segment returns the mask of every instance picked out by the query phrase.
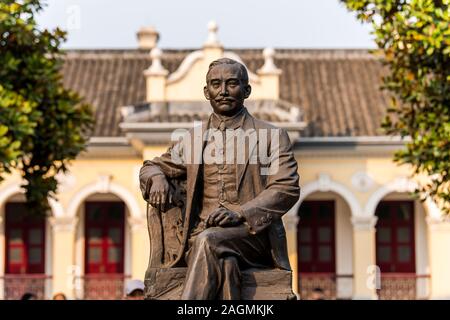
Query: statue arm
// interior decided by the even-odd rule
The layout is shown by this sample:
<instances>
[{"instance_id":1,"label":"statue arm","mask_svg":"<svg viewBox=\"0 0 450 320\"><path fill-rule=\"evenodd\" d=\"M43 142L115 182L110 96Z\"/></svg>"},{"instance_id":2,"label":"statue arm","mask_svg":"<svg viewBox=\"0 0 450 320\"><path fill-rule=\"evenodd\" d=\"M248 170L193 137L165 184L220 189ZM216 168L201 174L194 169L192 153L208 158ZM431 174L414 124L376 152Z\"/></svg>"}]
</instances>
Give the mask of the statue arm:
<instances>
[{"instance_id":1,"label":"statue arm","mask_svg":"<svg viewBox=\"0 0 450 320\"><path fill-rule=\"evenodd\" d=\"M251 234L255 234L260 232L270 225L273 220L279 219L297 202L300 195L299 178L297 170L297 163L294 156L289 138L285 131L281 130L279 146L279 154L275 159L271 157L272 160L268 169L272 169L274 174L269 175L265 189L253 199L242 205L241 204L242 213ZM269 167L274 166L274 168Z\"/></svg>"},{"instance_id":2,"label":"statue arm","mask_svg":"<svg viewBox=\"0 0 450 320\"><path fill-rule=\"evenodd\" d=\"M178 142L170 147L164 154L151 160L145 160L139 174L140 184L140 189L145 200L148 195L151 186L152 178L157 175L163 175L170 179L181 179L186 176L186 166L183 155L182 143Z\"/></svg>"}]
</instances>

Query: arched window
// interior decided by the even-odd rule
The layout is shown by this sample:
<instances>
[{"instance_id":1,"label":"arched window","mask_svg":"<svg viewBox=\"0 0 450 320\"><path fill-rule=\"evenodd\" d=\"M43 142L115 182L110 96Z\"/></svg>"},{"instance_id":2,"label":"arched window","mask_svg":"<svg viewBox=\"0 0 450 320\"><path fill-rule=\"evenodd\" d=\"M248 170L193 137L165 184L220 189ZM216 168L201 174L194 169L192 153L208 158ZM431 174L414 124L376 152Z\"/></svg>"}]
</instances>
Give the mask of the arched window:
<instances>
[{"instance_id":1,"label":"arched window","mask_svg":"<svg viewBox=\"0 0 450 320\"><path fill-rule=\"evenodd\" d=\"M298 268L300 273L335 273L335 206L334 201L304 201L300 207L300 221L298 227Z\"/></svg>"},{"instance_id":2,"label":"arched window","mask_svg":"<svg viewBox=\"0 0 450 320\"><path fill-rule=\"evenodd\" d=\"M8 202L5 206L5 224L6 246L6 255L5 274L45 274L45 217L39 217L28 215L25 203L19 202Z\"/></svg>"},{"instance_id":3,"label":"arched window","mask_svg":"<svg viewBox=\"0 0 450 320\"><path fill-rule=\"evenodd\" d=\"M105 202L85 202L85 242L85 274L120 274L124 272L124 233L125 211L124 203L115 201Z\"/></svg>"},{"instance_id":4,"label":"arched window","mask_svg":"<svg viewBox=\"0 0 450 320\"><path fill-rule=\"evenodd\" d=\"M414 224L414 201L381 201L377 207L376 212L378 219L376 229L376 252L377 264L380 268L382 273L415 273L415 247Z\"/></svg>"}]
</instances>

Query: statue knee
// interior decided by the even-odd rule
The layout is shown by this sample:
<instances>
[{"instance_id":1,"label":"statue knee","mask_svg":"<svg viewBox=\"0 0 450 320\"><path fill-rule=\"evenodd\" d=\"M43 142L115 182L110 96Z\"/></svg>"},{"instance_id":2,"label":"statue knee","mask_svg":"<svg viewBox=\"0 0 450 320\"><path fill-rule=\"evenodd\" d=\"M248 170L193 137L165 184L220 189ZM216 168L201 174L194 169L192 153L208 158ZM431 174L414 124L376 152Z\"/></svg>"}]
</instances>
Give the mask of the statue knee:
<instances>
[{"instance_id":1,"label":"statue knee","mask_svg":"<svg viewBox=\"0 0 450 320\"><path fill-rule=\"evenodd\" d=\"M210 248L215 246L217 237L216 238L217 229L221 229L219 228L213 228L215 227L206 229L199 234L197 236L195 242L195 246L200 247L210 247Z\"/></svg>"}]
</instances>

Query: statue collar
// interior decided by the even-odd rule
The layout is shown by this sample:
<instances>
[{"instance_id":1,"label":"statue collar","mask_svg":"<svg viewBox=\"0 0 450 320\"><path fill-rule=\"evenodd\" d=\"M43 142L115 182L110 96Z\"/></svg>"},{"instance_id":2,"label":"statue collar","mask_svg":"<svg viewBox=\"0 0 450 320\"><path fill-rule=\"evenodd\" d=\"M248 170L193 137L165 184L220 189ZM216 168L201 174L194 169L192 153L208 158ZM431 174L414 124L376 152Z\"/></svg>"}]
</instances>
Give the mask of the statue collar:
<instances>
[{"instance_id":1,"label":"statue collar","mask_svg":"<svg viewBox=\"0 0 450 320\"><path fill-rule=\"evenodd\" d=\"M237 114L230 117L222 116L215 113L212 113L211 117L210 118L210 128L213 128L221 130L229 129L233 129L234 130L242 126L244 122L246 114L247 114L246 109L244 106Z\"/></svg>"}]
</instances>

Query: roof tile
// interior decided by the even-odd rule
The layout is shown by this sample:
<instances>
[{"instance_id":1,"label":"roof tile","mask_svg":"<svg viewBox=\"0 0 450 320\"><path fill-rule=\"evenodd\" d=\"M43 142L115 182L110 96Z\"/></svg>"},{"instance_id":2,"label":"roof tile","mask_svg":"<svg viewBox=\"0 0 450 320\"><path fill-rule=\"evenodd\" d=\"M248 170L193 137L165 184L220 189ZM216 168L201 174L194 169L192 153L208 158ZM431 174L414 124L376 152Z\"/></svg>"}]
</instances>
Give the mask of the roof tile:
<instances>
[{"instance_id":1,"label":"roof tile","mask_svg":"<svg viewBox=\"0 0 450 320\"><path fill-rule=\"evenodd\" d=\"M381 63L364 50L321 50L277 49L274 62L283 71L280 81L280 99L301 107L307 126L301 135L311 137L344 136L373 136L381 134L379 130L381 120L388 106L388 94L379 90L384 71ZM95 107L96 123L93 136L121 136L118 124L121 120L119 108L126 105L130 105L145 101L146 91L143 71L152 63L149 54L141 50L69 50L66 55L62 72L64 85L76 91ZM255 71L263 65L262 49L230 49L239 55L250 70ZM191 50L168 50L163 51L162 63L169 72L174 72ZM264 115L269 119L274 117Z\"/></svg>"}]
</instances>

